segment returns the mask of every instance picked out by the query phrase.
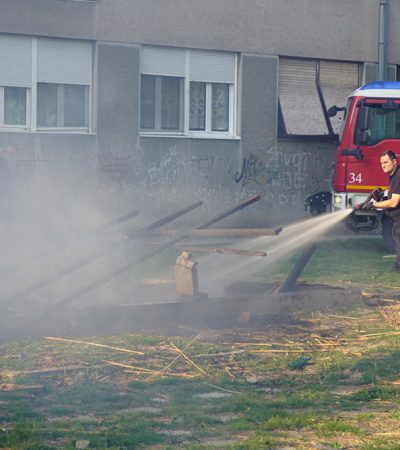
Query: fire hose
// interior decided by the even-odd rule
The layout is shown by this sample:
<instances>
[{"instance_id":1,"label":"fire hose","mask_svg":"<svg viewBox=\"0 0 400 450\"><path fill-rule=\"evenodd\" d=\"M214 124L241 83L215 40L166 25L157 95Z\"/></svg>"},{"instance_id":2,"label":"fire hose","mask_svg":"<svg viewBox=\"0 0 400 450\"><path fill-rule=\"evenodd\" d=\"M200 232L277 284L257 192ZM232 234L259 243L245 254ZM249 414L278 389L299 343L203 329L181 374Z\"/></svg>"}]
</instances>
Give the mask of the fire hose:
<instances>
[{"instance_id":1,"label":"fire hose","mask_svg":"<svg viewBox=\"0 0 400 450\"><path fill-rule=\"evenodd\" d=\"M356 205L353 207L353 211L362 210L367 210L374 209L373 201L378 202L383 200L384 196L384 192L381 188L377 187L379 188L374 189L368 196L365 201L361 203Z\"/></svg>"}]
</instances>

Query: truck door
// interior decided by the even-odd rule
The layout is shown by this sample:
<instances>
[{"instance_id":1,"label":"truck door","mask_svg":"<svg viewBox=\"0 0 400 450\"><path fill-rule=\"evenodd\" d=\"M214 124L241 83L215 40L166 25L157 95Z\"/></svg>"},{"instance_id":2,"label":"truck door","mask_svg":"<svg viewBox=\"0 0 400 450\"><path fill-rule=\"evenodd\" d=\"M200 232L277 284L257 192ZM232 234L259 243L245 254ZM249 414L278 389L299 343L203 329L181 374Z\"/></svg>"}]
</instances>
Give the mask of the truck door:
<instances>
[{"instance_id":1,"label":"truck door","mask_svg":"<svg viewBox=\"0 0 400 450\"><path fill-rule=\"evenodd\" d=\"M348 158L346 191L369 192L378 186L384 187L388 185L387 175L382 172L379 160L382 153L387 150L391 150L400 155L400 100L382 99L363 99L358 102L358 114L354 129L354 143L355 149L349 155L353 154L355 158Z\"/></svg>"}]
</instances>

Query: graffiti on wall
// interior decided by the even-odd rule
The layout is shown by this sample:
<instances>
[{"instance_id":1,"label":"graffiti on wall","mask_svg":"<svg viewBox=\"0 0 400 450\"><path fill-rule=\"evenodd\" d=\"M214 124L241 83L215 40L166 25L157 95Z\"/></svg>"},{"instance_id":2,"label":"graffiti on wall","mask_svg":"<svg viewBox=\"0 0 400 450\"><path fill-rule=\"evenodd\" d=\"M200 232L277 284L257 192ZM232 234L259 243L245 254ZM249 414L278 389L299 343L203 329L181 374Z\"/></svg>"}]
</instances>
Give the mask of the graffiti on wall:
<instances>
[{"instance_id":1,"label":"graffiti on wall","mask_svg":"<svg viewBox=\"0 0 400 450\"><path fill-rule=\"evenodd\" d=\"M278 171L268 167L267 164L259 160L255 155L251 154L249 157L243 158L241 170L234 173L234 178L235 182L243 187L247 185L252 182L258 185L268 185L272 183L274 179L277 179L278 175Z\"/></svg>"}]
</instances>

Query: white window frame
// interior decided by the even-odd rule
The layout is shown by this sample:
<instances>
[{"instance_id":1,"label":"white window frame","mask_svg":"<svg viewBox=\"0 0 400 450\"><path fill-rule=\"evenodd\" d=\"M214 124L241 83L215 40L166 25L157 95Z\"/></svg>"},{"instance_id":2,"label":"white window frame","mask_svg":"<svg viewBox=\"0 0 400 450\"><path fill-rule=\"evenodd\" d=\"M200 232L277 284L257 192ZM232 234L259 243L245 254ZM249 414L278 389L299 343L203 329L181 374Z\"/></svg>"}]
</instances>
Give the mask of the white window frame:
<instances>
[{"instance_id":1,"label":"white window frame","mask_svg":"<svg viewBox=\"0 0 400 450\"><path fill-rule=\"evenodd\" d=\"M189 110L187 125L187 133L192 137L210 137L214 138L216 137L227 138L234 137L234 133L229 130L234 130L234 115L235 108L234 104L235 96L235 86L230 83L222 83L229 85L229 91L228 98L229 102L228 131L218 131L212 130L212 85L215 83L209 82L205 82L206 86L206 97L205 120L205 130L190 130L190 107ZM190 80L189 85L190 87Z\"/></svg>"},{"instance_id":2,"label":"white window frame","mask_svg":"<svg viewBox=\"0 0 400 450\"><path fill-rule=\"evenodd\" d=\"M184 120L185 98L185 81L184 77L173 77L175 78L182 79L182 83L180 83L179 98L180 103L179 118L180 130L170 130L161 128L162 118L162 98L161 94L162 88L162 78L170 76L156 75L149 75L150 76L154 76L155 80L154 93L155 99L154 124L154 129L152 130L143 129L143 133L155 134L177 134L181 135L183 134L185 119ZM141 74L143 75L147 75L149 74Z\"/></svg>"},{"instance_id":3,"label":"white window frame","mask_svg":"<svg viewBox=\"0 0 400 450\"><path fill-rule=\"evenodd\" d=\"M213 131L211 122L212 120L212 81L191 80L190 71L190 60L191 50L187 49L185 51L185 71L180 75L184 80L183 99L181 99L183 107L183 131L179 131L157 130L157 103L161 101L161 97L157 99L157 89L155 101L156 106L155 117L155 130L140 129L140 136L165 136L198 138L215 139L234 139L238 138L236 129L237 117L237 103L236 99L237 95L238 73L238 55L234 54L234 83L225 82L220 83L229 85L229 110L228 131ZM194 130L190 130L190 81L197 81L206 83L206 125L204 131ZM141 75L153 75L157 77L168 76L172 76L167 73L163 74L158 73L143 72L141 71ZM156 50L163 50L159 46ZM139 122L141 118L139 114ZM215 51L216 55L219 52Z\"/></svg>"},{"instance_id":4,"label":"white window frame","mask_svg":"<svg viewBox=\"0 0 400 450\"><path fill-rule=\"evenodd\" d=\"M85 127L70 127L62 125L64 121L65 90L64 88L65 84L60 84L54 83L57 87L57 125L52 127L48 126L39 126L37 122L37 116L36 119L36 127L37 131L60 132L83 132L87 133L90 129L90 106L89 102L90 96L90 86L84 85L88 89L85 89L85 103L86 107L85 112L85 120L88 125ZM36 116L37 114L37 105L36 107Z\"/></svg>"},{"instance_id":5,"label":"white window frame","mask_svg":"<svg viewBox=\"0 0 400 450\"><path fill-rule=\"evenodd\" d=\"M26 111L26 123L21 125L15 124L5 124L4 120L5 120L4 114L5 104L5 88L14 86L0 86L0 129L8 131L13 131L11 130L18 131L29 130L31 121L31 89L27 88L23 88L26 90L26 103L25 107Z\"/></svg>"},{"instance_id":6,"label":"white window frame","mask_svg":"<svg viewBox=\"0 0 400 450\"><path fill-rule=\"evenodd\" d=\"M15 87L10 85L4 86L0 86L0 132L20 131L33 132L66 133L87 134L92 132L93 128L92 118L93 116L93 104L92 106L94 85L93 74L93 68L96 56L95 47L91 43L91 57L89 63L89 84L85 84L85 110L87 127L66 127L62 126L46 127L39 127L37 123L37 105L38 63L38 43L39 37L32 36L32 54L32 69L30 79L30 86L25 86L26 92L26 125L20 125L4 124L4 88L9 87ZM68 85L68 83L61 83L54 83L58 85L58 91L60 91L61 85ZM59 109L62 105L57 102L57 106ZM65 41L73 41L68 39L62 39ZM58 38L47 38L56 40Z\"/></svg>"}]
</instances>

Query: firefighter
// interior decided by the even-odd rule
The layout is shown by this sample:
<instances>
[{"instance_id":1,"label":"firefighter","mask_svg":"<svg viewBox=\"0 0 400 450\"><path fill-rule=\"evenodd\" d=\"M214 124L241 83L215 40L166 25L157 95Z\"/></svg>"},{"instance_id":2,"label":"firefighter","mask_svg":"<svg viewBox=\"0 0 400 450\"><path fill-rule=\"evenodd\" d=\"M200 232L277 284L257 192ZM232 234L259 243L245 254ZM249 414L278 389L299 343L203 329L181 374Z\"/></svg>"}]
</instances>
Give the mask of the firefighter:
<instances>
[{"instance_id":1,"label":"firefighter","mask_svg":"<svg viewBox=\"0 0 400 450\"><path fill-rule=\"evenodd\" d=\"M395 272L400 272L400 175L399 164L396 156L394 152L389 149L381 154L380 158L380 162L383 172L389 174L390 185L387 200L377 201L373 202L374 207L380 209L384 209L386 214L393 219L393 234L396 246L396 261L391 270Z\"/></svg>"}]
</instances>

